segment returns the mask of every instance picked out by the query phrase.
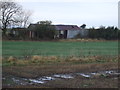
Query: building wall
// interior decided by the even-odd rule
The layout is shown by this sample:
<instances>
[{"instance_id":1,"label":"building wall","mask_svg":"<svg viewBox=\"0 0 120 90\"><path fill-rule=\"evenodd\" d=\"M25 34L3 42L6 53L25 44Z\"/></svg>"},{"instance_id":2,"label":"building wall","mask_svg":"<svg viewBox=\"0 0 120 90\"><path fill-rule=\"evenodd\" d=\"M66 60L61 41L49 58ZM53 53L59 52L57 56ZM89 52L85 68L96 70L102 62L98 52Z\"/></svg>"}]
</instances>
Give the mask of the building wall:
<instances>
[{"instance_id":1,"label":"building wall","mask_svg":"<svg viewBox=\"0 0 120 90\"><path fill-rule=\"evenodd\" d=\"M64 31L61 30L60 34L64 34Z\"/></svg>"},{"instance_id":2,"label":"building wall","mask_svg":"<svg viewBox=\"0 0 120 90\"><path fill-rule=\"evenodd\" d=\"M68 30L67 38L74 38L79 32L80 34L80 30Z\"/></svg>"},{"instance_id":3,"label":"building wall","mask_svg":"<svg viewBox=\"0 0 120 90\"><path fill-rule=\"evenodd\" d=\"M87 37L88 35L88 30L82 29L80 30L68 30L67 38L73 38L78 34L80 34L81 38Z\"/></svg>"}]
</instances>

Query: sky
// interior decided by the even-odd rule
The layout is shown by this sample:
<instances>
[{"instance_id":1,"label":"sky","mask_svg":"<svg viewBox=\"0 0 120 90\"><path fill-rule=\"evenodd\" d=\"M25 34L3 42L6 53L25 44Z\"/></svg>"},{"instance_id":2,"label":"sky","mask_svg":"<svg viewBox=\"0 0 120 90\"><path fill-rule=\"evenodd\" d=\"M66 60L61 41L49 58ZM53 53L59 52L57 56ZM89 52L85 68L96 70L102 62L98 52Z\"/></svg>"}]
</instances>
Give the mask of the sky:
<instances>
[{"instance_id":1,"label":"sky","mask_svg":"<svg viewBox=\"0 0 120 90\"><path fill-rule=\"evenodd\" d=\"M39 21L50 20L54 23L52 24L59 24L76 25L81 26L82 24L86 24L88 28L91 27L109 26L118 26L118 1L120 0L19 0L19 4L21 4L25 10L30 10L32 13L31 19L31 23L35 23Z\"/></svg>"}]
</instances>

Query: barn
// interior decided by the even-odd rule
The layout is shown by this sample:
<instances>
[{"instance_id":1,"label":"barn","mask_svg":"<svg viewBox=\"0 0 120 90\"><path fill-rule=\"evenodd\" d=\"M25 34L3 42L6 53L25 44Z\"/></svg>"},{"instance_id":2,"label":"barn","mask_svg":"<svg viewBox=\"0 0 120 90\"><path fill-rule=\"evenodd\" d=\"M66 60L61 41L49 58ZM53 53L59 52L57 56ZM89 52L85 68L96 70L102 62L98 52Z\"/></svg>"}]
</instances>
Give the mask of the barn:
<instances>
[{"instance_id":1,"label":"barn","mask_svg":"<svg viewBox=\"0 0 120 90\"><path fill-rule=\"evenodd\" d=\"M78 27L77 25L55 25L56 29L58 32L58 37L61 38L69 39L70 38L74 38L77 34L81 34L83 37L83 35L85 32L84 33L85 29L83 32L83 29Z\"/></svg>"},{"instance_id":2,"label":"barn","mask_svg":"<svg viewBox=\"0 0 120 90\"><path fill-rule=\"evenodd\" d=\"M57 31L58 32L56 36L58 38L62 38L67 39L74 38L78 33L79 35L80 33L81 37L86 37L88 32L86 32L88 31L84 29L79 27L76 25L53 25ZM35 33L34 28L38 25L36 24L29 24L31 25L27 28L30 30L30 37L34 37L35 34L33 33Z\"/></svg>"},{"instance_id":3,"label":"barn","mask_svg":"<svg viewBox=\"0 0 120 90\"><path fill-rule=\"evenodd\" d=\"M57 33L58 34L54 37L57 38L66 39L75 38L75 36L79 34L81 38L85 38L88 34L88 30L82 28L77 26L78 25L63 25L59 24L61 25L51 25L54 26ZM21 33L23 35L27 36L29 38L35 38L37 34L36 30L35 29L37 26L37 24L31 24L27 27L29 28L15 28L9 31L15 35L19 35Z\"/></svg>"}]
</instances>

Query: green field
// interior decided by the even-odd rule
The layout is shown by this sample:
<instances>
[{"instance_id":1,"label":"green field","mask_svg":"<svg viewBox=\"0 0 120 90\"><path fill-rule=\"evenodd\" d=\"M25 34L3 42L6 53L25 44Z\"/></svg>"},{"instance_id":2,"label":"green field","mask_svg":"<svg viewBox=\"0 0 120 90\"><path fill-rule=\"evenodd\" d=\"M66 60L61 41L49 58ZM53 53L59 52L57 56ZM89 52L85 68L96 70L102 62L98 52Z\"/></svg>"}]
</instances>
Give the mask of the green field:
<instances>
[{"instance_id":1,"label":"green field","mask_svg":"<svg viewBox=\"0 0 120 90\"><path fill-rule=\"evenodd\" d=\"M25 88L29 87L33 88L60 88L58 87L67 88L97 88L117 88L118 86L118 77L120 76L114 76L113 73L110 77L106 75L97 73L95 77L88 78L80 76L77 75L79 74L73 74L76 73L85 73L89 75L88 73L101 71L112 70L117 70L118 68L118 42L116 41L79 41L81 42L75 41L55 41L57 42L50 41L52 42L45 41L39 42L41 41L3 41L2 44L2 52L3 56L2 63L2 68L3 72L2 75L4 79L2 79L3 84L2 84L4 88L9 87L16 88ZM69 79L61 79L52 80L43 84L39 84L35 83L31 84L31 81L28 79L33 79L38 80L38 78L46 76L48 76L47 77L58 74L70 74L76 77ZM23 78L29 80L24 82ZM19 82L15 82L17 81L14 80L21 81ZM42 55L43 56L38 56L38 55ZM64 56L68 56L69 57L64 57ZM34 57L38 57L37 59ZM31 56L34 55L36 56ZM11 57L14 56L16 57ZM25 57L28 56L27 58ZM81 57L76 57L79 56Z\"/></svg>"},{"instance_id":2,"label":"green field","mask_svg":"<svg viewBox=\"0 0 120 90\"><path fill-rule=\"evenodd\" d=\"M50 56L48 55L63 56L68 56L72 55L75 56L85 56L102 55L116 55L114 56L118 55L118 42L116 41L108 41L92 42L40 42L36 41L38 42L32 41L34 42L30 41L3 41L2 44L2 52L3 56L22 56L37 55Z\"/></svg>"}]
</instances>

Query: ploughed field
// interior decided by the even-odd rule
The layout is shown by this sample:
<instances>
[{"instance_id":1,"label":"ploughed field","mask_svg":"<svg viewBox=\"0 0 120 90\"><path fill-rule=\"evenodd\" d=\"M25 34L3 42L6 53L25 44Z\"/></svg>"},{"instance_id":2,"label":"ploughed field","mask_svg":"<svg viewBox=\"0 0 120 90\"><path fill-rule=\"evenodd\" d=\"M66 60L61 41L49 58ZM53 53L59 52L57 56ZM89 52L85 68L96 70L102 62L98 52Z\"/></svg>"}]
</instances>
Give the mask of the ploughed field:
<instances>
[{"instance_id":1,"label":"ploughed field","mask_svg":"<svg viewBox=\"0 0 120 90\"><path fill-rule=\"evenodd\" d=\"M71 41L67 42L63 41L55 42L43 42L36 41L38 42L32 41L3 41L2 45L2 52L3 56L2 61L3 70L2 81L3 88L9 87L20 88L26 88L24 87L31 88L118 88L119 83L118 80L120 78L120 74L118 68L118 57L119 59L118 50L118 42L116 41L104 41L88 42L90 41L74 42Z\"/></svg>"},{"instance_id":2,"label":"ploughed field","mask_svg":"<svg viewBox=\"0 0 120 90\"><path fill-rule=\"evenodd\" d=\"M106 56L107 54L108 56L111 55L118 55L118 42L116 41L105 41L101 42L103 41L98 42L100 41L94 42L37 42L33 41L35 42L27 41L3 41L2 44L3 45L2 48L2 52L3 56L26 56L35 55L50 56L50 55L57 56L86 56L102 55Z\"/></svg>"}]
</instances>

